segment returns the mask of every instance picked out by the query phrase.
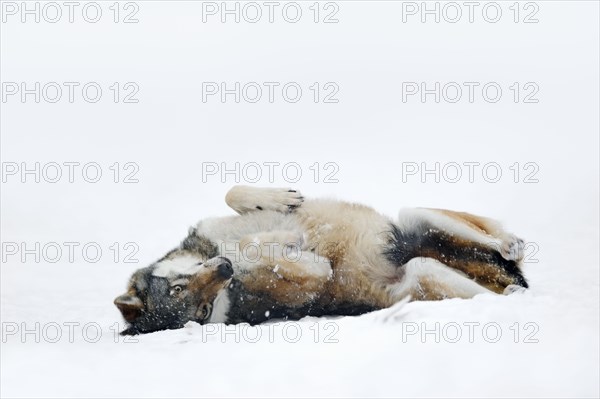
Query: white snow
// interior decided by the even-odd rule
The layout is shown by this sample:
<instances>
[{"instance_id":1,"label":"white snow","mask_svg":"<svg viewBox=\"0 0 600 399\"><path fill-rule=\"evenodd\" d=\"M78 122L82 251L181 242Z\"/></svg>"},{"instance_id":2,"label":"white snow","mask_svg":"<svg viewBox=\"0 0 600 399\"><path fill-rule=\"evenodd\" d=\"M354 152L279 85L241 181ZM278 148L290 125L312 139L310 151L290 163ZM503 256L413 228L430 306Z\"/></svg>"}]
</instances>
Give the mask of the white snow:
<instances>
[{"instance_id":1,"label":"white snow","mask_svg":"<svg viewBox=\"0 0 600 399\"><path fill-rule=\"evenodd\" d=\"M504 18L496 24L483 22L478 8L475 23L419 23L419 14L402 24L402 2L337 2L339 24L313 23L310 3L304 3L302 22L219 23L218 15L203 24L201 2L137 2L139 24L114 23L108 1L101 22L21 23L18 13L1 25L1 82L81 82L97 81L104 90L100 102L69 101L66 87L60 102L52 103L14 96L0 104L1 155L5 181L0 192L2 220L0 397L599 397L599 143L598 98L599 43L598 2L538 2L537 24L521 23L531 10L521 8L520 23L513 23L512 2L501 2ZM328 196L366 204L394 217L402 207L420 206L468 211L501 220L510 231L526 239L526 274L532 289L508 296L481 295L469 300L409 303L358 317L305 318L301 321L257 326L188 323L183 329L127 338L116 335L124 326L112 299L123 293L132 272L157 260L185 237L188 227L201 218L234 214L224 203L225 192L236 183L236 175L220 173L239 163L239 183L249 184L249 161L263 166L257 186L293 187L310 197ZM498 82L504 97L496 103L463 99L458 103L418 101L418 96L402 103L402 82L437 82ZM274 101L221 103L218 95L202 103L202 82L224 82L231 88L235 82L298 82L304 90L301 102ZM56 184L21 173L22 161L29 170L55 162L62 166L62 178ZM538 84L537 103L513 101L513 82ZM114 103L114 81L122 88L128 81L138 84L137 103ZM449 163L480 162L470 182L466 166L459 181L451 184ZM323 84L337 82L339 103L314 103L313 83L319 82L321 101L329 92ZM92 184L81 177L84 163L100 164L102 179ZM482 177L483 165L498 164L503 175L496 184ZM282 171L291 161L299 165L303 175L295 182ZM420 173L438 163L448 179ZM66 162L79 162L70 184ZM136 183L123 182L135 169L126 163L137 164ZM201 175L207 164L220 167L218 173ZM279 162L270 180L268 162ZM321 9L321 20L332 10Z\"/></svg>"}]
</instances>

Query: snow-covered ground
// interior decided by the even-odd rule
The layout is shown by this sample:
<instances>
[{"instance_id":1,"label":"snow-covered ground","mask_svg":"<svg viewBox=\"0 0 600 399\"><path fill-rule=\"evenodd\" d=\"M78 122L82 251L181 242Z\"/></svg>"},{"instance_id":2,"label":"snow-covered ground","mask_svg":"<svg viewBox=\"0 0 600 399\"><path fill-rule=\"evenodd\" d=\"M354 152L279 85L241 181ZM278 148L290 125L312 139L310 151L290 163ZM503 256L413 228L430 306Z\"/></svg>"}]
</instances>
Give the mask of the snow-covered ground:
<instances>
[{"instance_id":1,"label":"snow-covered ground","mask_svg":"<svg viewBox=\"0 0 600 399\"><path fill-rule=\"evenodd\" d=\"M455 13L421 23L420 2L320 2L318 23L312 2L299 3L303 15L298 23L285 22L278 7L270 24L266 5L260 22L220 23L220 14L212 15L216 2L149 2L120 3L117 24L111 2L101 2L102 18L98 23L85 22L78 7L70 24L66 5L59 22L25 20L3 1L0 62L3 96L0 113L2 173L1 208L1 397L297 397L301 396L440 397L599 397L599 387L599 77L598 2L519 2L518 23L513 2L499 2L503 17L495 24L482 17L483 1L469 24L467 7L462 5L462 21L448 23ZM256 163L262 167L258 186L294 186L310 197L327 196L368 204L393 217L404 206L427 206L469 211L503 220L508 229L527 239L526 274L532 289L509 296L482 295L470 300L412 303L358 317L314 319L252 327L200 326L190 322L186 328L124 339L116 334L123 322L112 302L135 269L149 264L179 242L197 219L232 213L222 199L237 177L220 171L240 163L239 183L252 184ZM255 104L252 84L237 104L230 93L223 104L218 95L201 98L204 91L227 81L228 88L256 81L263 89L263 98ZM418 95L402 97L423 82L431 89L440 81L440 103L430 93L422 103ZM104 90L97 103L86 102L79 89L92 81ZM291 81L303 89L297 103L287 102L278 89ZM23 82L30 88L40 81L40 102L29 96L7 95ZM497 103L486 101L480 89L491 81L503 91ZM58 82L64 97L51 104L55 87L46 83ZM271 104L265 82L279 82ZM458 82L464 96L453 104L455 86L448 82ZM70 102L66 82L79 83ZM465 82L477 82L472 103ZM34 168L39 161L40 179L21 170ZM71 183L66 162L77 162ZM279 162L270 180L267 162ZM122 101L137 88L135 104ZM336 103L322 102L337 88ZM97 183L88 182L99 168L103 174ZM439 173L421 174L439 162ZM139 23L121 23L130 13ZM328 14L339 23L321 23ZM62 177L54 184L56 162ZM315 82L319 83L319 100L315 101ZM46 19L56 15L47 7Z\"/></svg>"}]
</instances>

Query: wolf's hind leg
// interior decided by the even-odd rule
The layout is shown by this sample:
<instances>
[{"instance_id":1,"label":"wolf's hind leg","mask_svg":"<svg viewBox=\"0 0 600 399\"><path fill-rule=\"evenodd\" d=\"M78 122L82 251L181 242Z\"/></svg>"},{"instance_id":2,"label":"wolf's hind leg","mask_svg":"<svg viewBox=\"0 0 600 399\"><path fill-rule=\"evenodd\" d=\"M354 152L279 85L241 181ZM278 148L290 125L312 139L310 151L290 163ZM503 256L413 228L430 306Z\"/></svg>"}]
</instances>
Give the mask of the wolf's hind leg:
<instances>
[{"instance_id":1,"label":"wolf's hind leg","mask_svg":"<svg viewBox=\"0 0 600 399\"><path fill-rule=\"evenodd\" d=\"M281 212L288 212L292 211L301 205L304 199L298 191L287 188L262 188L238 185L230 189L226 195L225 200L228 205L239 214L244 214L250 212L265 210L269 210Z\"/></svg>"},{"instance_id":2,"label":"wolf's hind leg","mask_svg":"<svg viewBox=\"0 0 600 399\"><path fill-rule=\"evenodd\" d=\"M465 241L469 241L495 249L507 260L521 261L523 254L523 250L524 241L507 232L501 227L500 223L491 219L478 216L462 212L457 212L439 209L416 208L404 210L400 212L398 222L399 227L406 229L417 226L421 226L425 223L432 228L440 230Z\"/></svg>"},{"instance_id":3,"label":"wolf's hind leg","mask_svg":"<svg viewBox=\"0 0 600 399\"><path fill-rule=\"evenodd\" d=\"M489 234L483 228L483 219L470 215L471 221L466 220L464 216L450 215L445 211L425 209L415 209L401 213L397 225L392 227L391 244L386 253L391 261L400 266L405 264L411 259L417 257L433 258L452 268L459 270L477 283L484 286L497 293L502 293L508 285L513 284L528 287L527 283L520 270L519 260L507 259L500 249L503 242L496 231L496 236ZM490 229L494 226L486 225Z\"/></svg>"},{"instance_id":4,"label":"wolf's hind leg","mask_svg":"<svg viewBox=\"0 0 600 399\"><path fill-rule=\"evenodd\" d=\"M430 210L444 214L477 230L481 231L487 235L500 241L490 241L491 245L495 246L506 260L513 260L518 262L522 260L524 256L524 249L525 243L523 239L519 238L515 235L506 231L498 221L488 218L463 212L458 212L446 210L434 209Z\"/></svg>"},{"instance_id":5,"label":"wolf's hind leg","mask_svg":"<svg viewBox=\"0 0 600 399\"><path fill-rule=\"evenodd\" d=\"M493 293L492 291L474 282L474 281L432 258L419 257L411 260L403 266L403 274L401 282L389 286L388 289L395 303L410 294L413 300L437 300L449 298L461 298L468 299L478 294L487 293Z\"/></svg>"}]
</instances>

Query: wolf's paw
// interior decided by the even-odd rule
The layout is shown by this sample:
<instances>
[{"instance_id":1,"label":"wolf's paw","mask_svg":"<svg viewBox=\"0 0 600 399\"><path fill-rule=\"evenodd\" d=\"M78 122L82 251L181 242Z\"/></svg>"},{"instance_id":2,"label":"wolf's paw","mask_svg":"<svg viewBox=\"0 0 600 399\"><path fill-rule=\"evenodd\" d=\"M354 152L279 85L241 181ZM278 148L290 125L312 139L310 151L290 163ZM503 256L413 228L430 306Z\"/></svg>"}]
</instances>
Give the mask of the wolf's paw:
<instances>
[{"instance_id":1,"label":"wolf's paw","mask_svg":"<svg viewBox=\"0 0 600 399\"><path fill-rule=\"evenodd\" d=\"M225 198L226 203L233 209L241 214L257 211L268 210L286 213L292 211L300 206L304 200L302 196L298 191L286 188L258 188L246 186L234 186L227 194Z\"/></svg>"},{"instance_id":2,"label":"wolf's paw","mask_svg":"<svg viewBox=\"0 0 600 399\"><path fill-rule=\"evenodd\" d=\"M265 191L261 192L257 199L256 210L271 210L281 212L290 212L301 206L304 200L304 198L299 191L287 188L275 188L271 189L266 189Z\"/></svg>"},{"instance_id":3,"label":"wolf's paw","mask_svg":"<svg viewBox=\"0 0 600 399\"><path fill-rule=\"evenodd\" d=\"M526 290L526 288L518 285L512 284L506 287L503 292L504 295L510 295L516 293L524 293Z\"/></svg>"},{"instance_id":4,"label":"wolf's paw","mask_svg":"<svg viewBox=\"0 0 600 399\"><path fill-rule=\"evenodd\" d=\"M523 239L519 238L514 235L508 235L503 241L500 248L500 252L503 258L514 261L518 262L522 260L524 256L524 251L525 243Z\"/></svg>"}]
</instances>

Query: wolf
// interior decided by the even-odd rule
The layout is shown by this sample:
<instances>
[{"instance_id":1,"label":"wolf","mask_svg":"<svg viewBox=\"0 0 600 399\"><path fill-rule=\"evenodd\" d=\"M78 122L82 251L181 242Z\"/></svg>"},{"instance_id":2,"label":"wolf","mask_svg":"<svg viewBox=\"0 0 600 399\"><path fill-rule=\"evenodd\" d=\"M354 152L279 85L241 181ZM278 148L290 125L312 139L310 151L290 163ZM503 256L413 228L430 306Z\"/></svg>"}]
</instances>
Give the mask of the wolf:
<instances>
[{"instance_id":1,"label":"wolf","mask_svg":"<svg viewBox=\"0 0 600 399\"><path fill-rule=\"evenodd\" d=\"M249 186L235 186L226 195L225 201L239 215L206 219L191 228L180 245L152 264L135 272L129 282L126 292L113 300L128 325L122 334L127 335L181 328L190 320L199 323L258 324L274 318L296 320L306 316L355 315L389 307L408 297L412 300L438 300L446 298L469 298L482 293L508 294L529 287L522 271L524 241L505 230L494 220L462 212L426 208L404 209L395 221L367 206L328 199L306 199L296 190L281 188L261 188Z\"/></svg>"}]
</instances>

